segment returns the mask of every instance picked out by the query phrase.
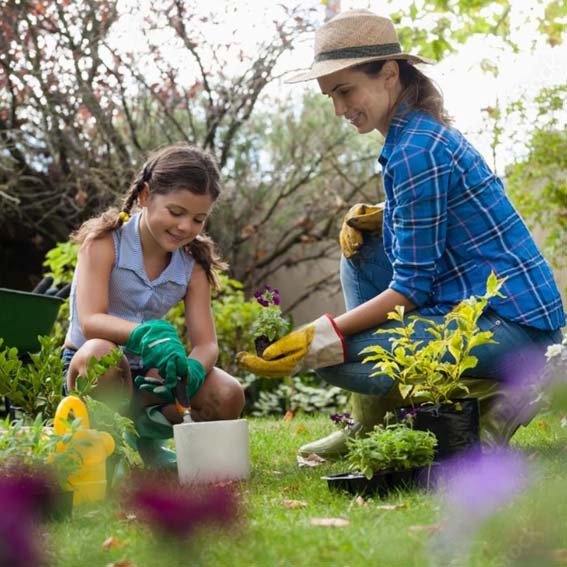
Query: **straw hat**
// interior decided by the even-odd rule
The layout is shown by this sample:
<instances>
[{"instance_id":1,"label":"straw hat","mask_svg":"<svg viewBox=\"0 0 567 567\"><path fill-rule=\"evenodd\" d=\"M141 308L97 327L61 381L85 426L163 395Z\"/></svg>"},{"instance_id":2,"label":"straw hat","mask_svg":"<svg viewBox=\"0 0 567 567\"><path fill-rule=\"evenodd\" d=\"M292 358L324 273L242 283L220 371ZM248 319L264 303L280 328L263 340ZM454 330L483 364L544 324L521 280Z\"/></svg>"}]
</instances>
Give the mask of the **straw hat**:
<instances>
[{"instance_id":1,"label":"straw hat","mask_svg":"<svg viewBox=\"0 0 567 567\"><path fill-rule=\"evenodd\" d=\"M405 59L412 63L434 63L430 60L416 55L404 53L401 48L397 34L391 20L385 17L379 16L368 10L350 10L337 15L318 29L315 34L315 58L310 70L297 74L286 80L287 83L295 83L318 78L352 66L372 61L391 59Z\"/></svg>"}]
</instances>

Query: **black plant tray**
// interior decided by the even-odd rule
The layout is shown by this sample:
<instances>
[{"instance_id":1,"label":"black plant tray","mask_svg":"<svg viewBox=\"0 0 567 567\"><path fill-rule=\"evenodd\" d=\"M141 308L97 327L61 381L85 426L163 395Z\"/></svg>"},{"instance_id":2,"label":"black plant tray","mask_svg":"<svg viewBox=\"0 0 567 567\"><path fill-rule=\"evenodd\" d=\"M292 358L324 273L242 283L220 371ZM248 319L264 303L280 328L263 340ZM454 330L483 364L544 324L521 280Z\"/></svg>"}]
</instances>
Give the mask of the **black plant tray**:
<instances>
[{"instance_id":1,"label":"black plant tray","mask_svg":"<svg viewBox=\"0 0 567 567\"><path fill-rule=\"evenodd\" d=\"M372 495L377 494L382 497L395 490L414 489L418 488L426 489L432 486L432 465L399 471L383 471L375 473L371 479L367 479L361 472L348 472L320 477L327 481L330 490L345 491L355 495Z\"/></svg>"}]
</instances>

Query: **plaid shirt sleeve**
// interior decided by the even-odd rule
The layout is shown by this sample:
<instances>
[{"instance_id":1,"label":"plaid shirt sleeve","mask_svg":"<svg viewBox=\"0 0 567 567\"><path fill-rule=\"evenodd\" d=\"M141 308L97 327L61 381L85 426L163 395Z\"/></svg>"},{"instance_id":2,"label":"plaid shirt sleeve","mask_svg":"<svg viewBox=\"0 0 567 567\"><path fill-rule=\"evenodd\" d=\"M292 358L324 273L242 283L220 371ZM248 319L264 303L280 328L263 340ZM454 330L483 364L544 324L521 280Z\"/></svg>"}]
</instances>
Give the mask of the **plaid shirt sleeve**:
<instances>
[{"instance_id":1,"label":"plaid shirt sleeve","mask_svg":"<svg viewBox=\"0 0 567 567\"><path fill-rule=\"evenodd\" d=\"M394 238L392 244L393 268L393 279L389 287L405 296L418 306L425 304L431 292L439 261L444 251L447 232L447 202L452 160L446 149L439 145L432 149L410 145L398 148L391 157L386 174L391 176L391 186L395 187L395 199L391 199L391 214Z\"/></svg>"}]
</instances>

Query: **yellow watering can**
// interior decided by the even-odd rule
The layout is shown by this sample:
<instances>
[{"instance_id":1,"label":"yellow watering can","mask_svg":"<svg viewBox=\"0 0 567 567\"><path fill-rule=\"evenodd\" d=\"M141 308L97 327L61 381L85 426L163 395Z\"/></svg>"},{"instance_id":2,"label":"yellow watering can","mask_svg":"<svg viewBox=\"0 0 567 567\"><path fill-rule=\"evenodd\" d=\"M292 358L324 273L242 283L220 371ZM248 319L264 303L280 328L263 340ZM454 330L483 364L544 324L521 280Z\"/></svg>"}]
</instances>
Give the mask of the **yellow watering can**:
<instances>
[{"instance_id":1,"label":"yellow watering can","mask_svg":"<svg viewBox=\"0 0 567 567\"><path fill-rule=\"evenodd\" d=\"M81 423L79 428L68 443L59 442L56 449L57 453L61 453L70 449L75 452L80 463L80 467L67 478L68 488L74 491L73 504L76 505L85 502L94 502L104 499L106 494L106 460L113 452L115 448L114 440L110 434L90 429L87 409L84 403L77 396L66 396L58 405L54 420L54 430L59 435L64 435L70 431L67 419L71 410L76 418L81 418Z\"/></svg>"}]
</instances>

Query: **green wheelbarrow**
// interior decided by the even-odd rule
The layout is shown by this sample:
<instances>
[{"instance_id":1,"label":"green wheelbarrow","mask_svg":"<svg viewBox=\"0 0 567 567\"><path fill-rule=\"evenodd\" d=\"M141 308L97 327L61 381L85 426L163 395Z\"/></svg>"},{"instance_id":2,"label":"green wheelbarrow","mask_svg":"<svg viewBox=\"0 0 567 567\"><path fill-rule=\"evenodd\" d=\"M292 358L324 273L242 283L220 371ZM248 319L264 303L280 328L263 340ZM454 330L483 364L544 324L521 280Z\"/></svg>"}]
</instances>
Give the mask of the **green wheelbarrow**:
<instances>
[{"instance_id":1,"label":"green wheelbarrow","mask_svg":"<svg viewBox=\"0 0 567 567\"><path fill-rule=\"evenodd\" d=\"M41 348L38 341L38 335L48 335L51 331L58 314L61 305L65 300L68 290L55 290L56 294L46 294L38 287L32 292L27 292L3 288L0 288L0 336L3 340L3 344L10 347L16 347L20 356L37 351Z\"/></svg>"}]
</instances>

